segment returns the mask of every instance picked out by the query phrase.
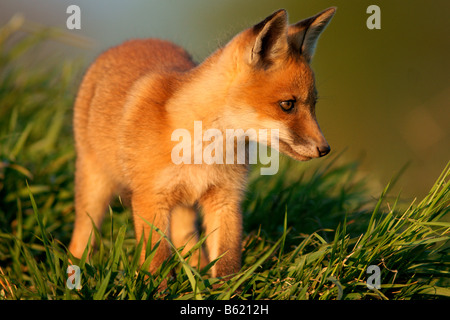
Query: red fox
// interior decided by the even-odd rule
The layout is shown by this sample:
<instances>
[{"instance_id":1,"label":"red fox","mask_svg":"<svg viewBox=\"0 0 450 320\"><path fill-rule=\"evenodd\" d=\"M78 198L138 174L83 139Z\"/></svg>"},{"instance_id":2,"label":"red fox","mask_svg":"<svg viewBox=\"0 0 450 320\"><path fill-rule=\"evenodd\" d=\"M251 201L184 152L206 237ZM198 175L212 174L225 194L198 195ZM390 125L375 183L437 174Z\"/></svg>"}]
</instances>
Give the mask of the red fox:
<instances>
[{"instance_id":1,"label":"red fox","mask_svg":"<svg viewBox=\"0 0 450 320\"><path fill-rule=\"evenodd\" d=\"M201 209L203 229L207 237L204 251L201 255L202 266L220 257L211 269L212 277L227 277L240 270L242 225L240 204L246 184L248 163L174 163L171 154L178 141L172 140L172 133L180 127L192 131L196 121L201 121L203 129L215 128L224 132L228 129L256 130L276 129L279 137L279 151L297 160L303 161L329 154L330 148L321 131L315 117L316 92L314 76L310 64L318 38L336 12L334 7L320 13L292 25L288 24L286 11L282 9L275 12L256 25L240 33L197 66L185 50L172 43L158 39L130 40L101 54L88 70L81 84L74 106L74 131L76 151L75 197L76 219L69 250L76 257L80 257L88 244L93 222L98 229L111 197L116 194L128 195L132 209L136 238L147 241L152 231L151 244L161 241L150 264L150 272L156 271L160 264L171 255L171 245L152 229L157 228L165 234L175 246L189 250L196 241L196 229L197 209ZM141 254L141 262L145 261L145 249Z\"/></svg>"}]
</instances>

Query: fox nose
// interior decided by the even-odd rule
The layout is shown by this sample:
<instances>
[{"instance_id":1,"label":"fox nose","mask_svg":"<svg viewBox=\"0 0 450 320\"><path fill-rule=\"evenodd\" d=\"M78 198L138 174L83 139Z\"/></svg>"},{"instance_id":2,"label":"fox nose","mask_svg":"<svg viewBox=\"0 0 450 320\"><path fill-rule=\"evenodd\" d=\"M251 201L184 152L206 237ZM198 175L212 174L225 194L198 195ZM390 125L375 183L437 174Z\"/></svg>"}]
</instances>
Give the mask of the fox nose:
<instances>
[{"instance_id":1,"label":"fox nose","mask_svg":"<svg viewBox=\"0 0 450 320\"><path fill-rule=\"evenodd\" d=\"M320 157L322 157L326 155L330 152L331 149L329 145L327 144L319 146L317 148L319 156Z\"/></svg>"}]
</instances>

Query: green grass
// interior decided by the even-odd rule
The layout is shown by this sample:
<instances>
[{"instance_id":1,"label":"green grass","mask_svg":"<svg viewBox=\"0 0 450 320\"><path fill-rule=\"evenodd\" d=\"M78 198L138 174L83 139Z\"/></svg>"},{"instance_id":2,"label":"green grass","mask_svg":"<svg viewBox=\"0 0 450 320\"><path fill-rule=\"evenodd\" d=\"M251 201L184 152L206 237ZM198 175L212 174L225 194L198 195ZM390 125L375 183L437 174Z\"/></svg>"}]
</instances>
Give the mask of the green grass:
<instances>
[{"instance_id":1,"label":"green grass","mask_svg":"<svg viewBox=\"0 0 450 320\"><path fill-rule=\"evenodd\" d=\"M389 195L390 185L374 200L365 180L361 178L357 164L332 156L327 160L304 165L282 157L280 172L274 176L260 176L257 169L251 173L249 188L243 205L245 234L243 241L244 248L241 271L228 281L208 277L207 272L211 265L201 271L190 267L178 251L153 275L145 271L156 249L147 246L147 259L142 269L139 264L139 253L145 242L135 240L130 212L116 200L101 230L92 235L97 238L98 248L88 260L86 254L79 260L69 256L66 247L70 240L74 218L73 195L74 154L71 123L71 108L80 76L79 65L71 61L42 61L38 64L29 62L48 36L49 30L22 37L12 43L21 22L13 22L0 29L0 299L274 299L425 299L450 298L449 257L450 223L443 217L449 213L450 166L446 167L426 197L410 204ZM82 289L70 290L66 285L69 259L80 267ZM375 264L381 269L381 289L367 289L367 267ZM167 291L159 292L157 288L167 278ZM177 270L174 277L168 276L171 269Z\"/></svg>"}]
</instances>

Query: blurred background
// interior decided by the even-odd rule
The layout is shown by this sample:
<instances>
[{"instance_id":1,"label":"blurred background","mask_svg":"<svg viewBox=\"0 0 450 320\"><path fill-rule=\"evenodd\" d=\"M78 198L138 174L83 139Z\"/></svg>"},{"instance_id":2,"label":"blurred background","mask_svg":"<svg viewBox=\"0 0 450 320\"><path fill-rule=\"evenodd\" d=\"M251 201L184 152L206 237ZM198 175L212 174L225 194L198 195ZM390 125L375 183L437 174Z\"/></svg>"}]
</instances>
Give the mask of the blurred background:
<instances>
[{"instance_id":1,"label":"blurred background","mask_svg":"<svg viewBox=\"0 0 450 320\"><path fill-rule=\"evenodd\" d=\"M408 163L408 167L397 183L396 188L403 198L418 197L425 195L450 159L450 96L449 75L450 21L449 17L450 2L446 0L373 1L353 0L338 1L266 0L225 0L221 1L199 0L132 0L128 1L110 0L70 0L1 0L0 5L0 25L4 25L14 14L21 13L26 18L29 32L40 25L59 28L71 35L72 43L48 41L42 51L36 54L36 62L63 59L78 59L82 60L80 75L99 53L129 38L157 37L170 40L186 48L198 63L240 31L258 22L279 8L287 8L291 24L315 14L330 6L337 6L338 10L330 25L320 38L312 66L315 71L319 98L317 116L322 129L335 155L343 151L343 159L360 160L362 172L377 186L382 187ZM367 7L375 3L381 8L381 30L370 30L366 27ZM66 13L67 7L73 4L81 8L81 30L67 30L66 21L70 15ZM39 60L43 54L47 59Z\"/></svg>"}]
</instances>

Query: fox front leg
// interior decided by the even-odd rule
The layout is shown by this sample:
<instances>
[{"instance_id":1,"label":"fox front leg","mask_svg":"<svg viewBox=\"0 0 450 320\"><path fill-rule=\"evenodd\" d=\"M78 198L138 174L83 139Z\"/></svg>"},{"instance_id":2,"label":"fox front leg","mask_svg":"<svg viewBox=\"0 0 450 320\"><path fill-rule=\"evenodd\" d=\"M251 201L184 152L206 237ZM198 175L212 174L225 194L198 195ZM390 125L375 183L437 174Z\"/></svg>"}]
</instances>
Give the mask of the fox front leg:
<instances>
[{"instance_id":1,"label":"fox front leg","mask_svg":"<svg viewBox=\"0 0 450 320\"><path fill-rule=\"evenodd\" d=\"M212 268L212 277L224 277L239 272L241 265L242 239L242 217L240 209L240 201L241 199L240 190L233 190L217 187L211 187L200 200L199 202L202 207L204 216L203 221L205 232L207 236L206 244L209 261L212 261L223 255L215 264Z\"/></svg>"}]
</instances>

